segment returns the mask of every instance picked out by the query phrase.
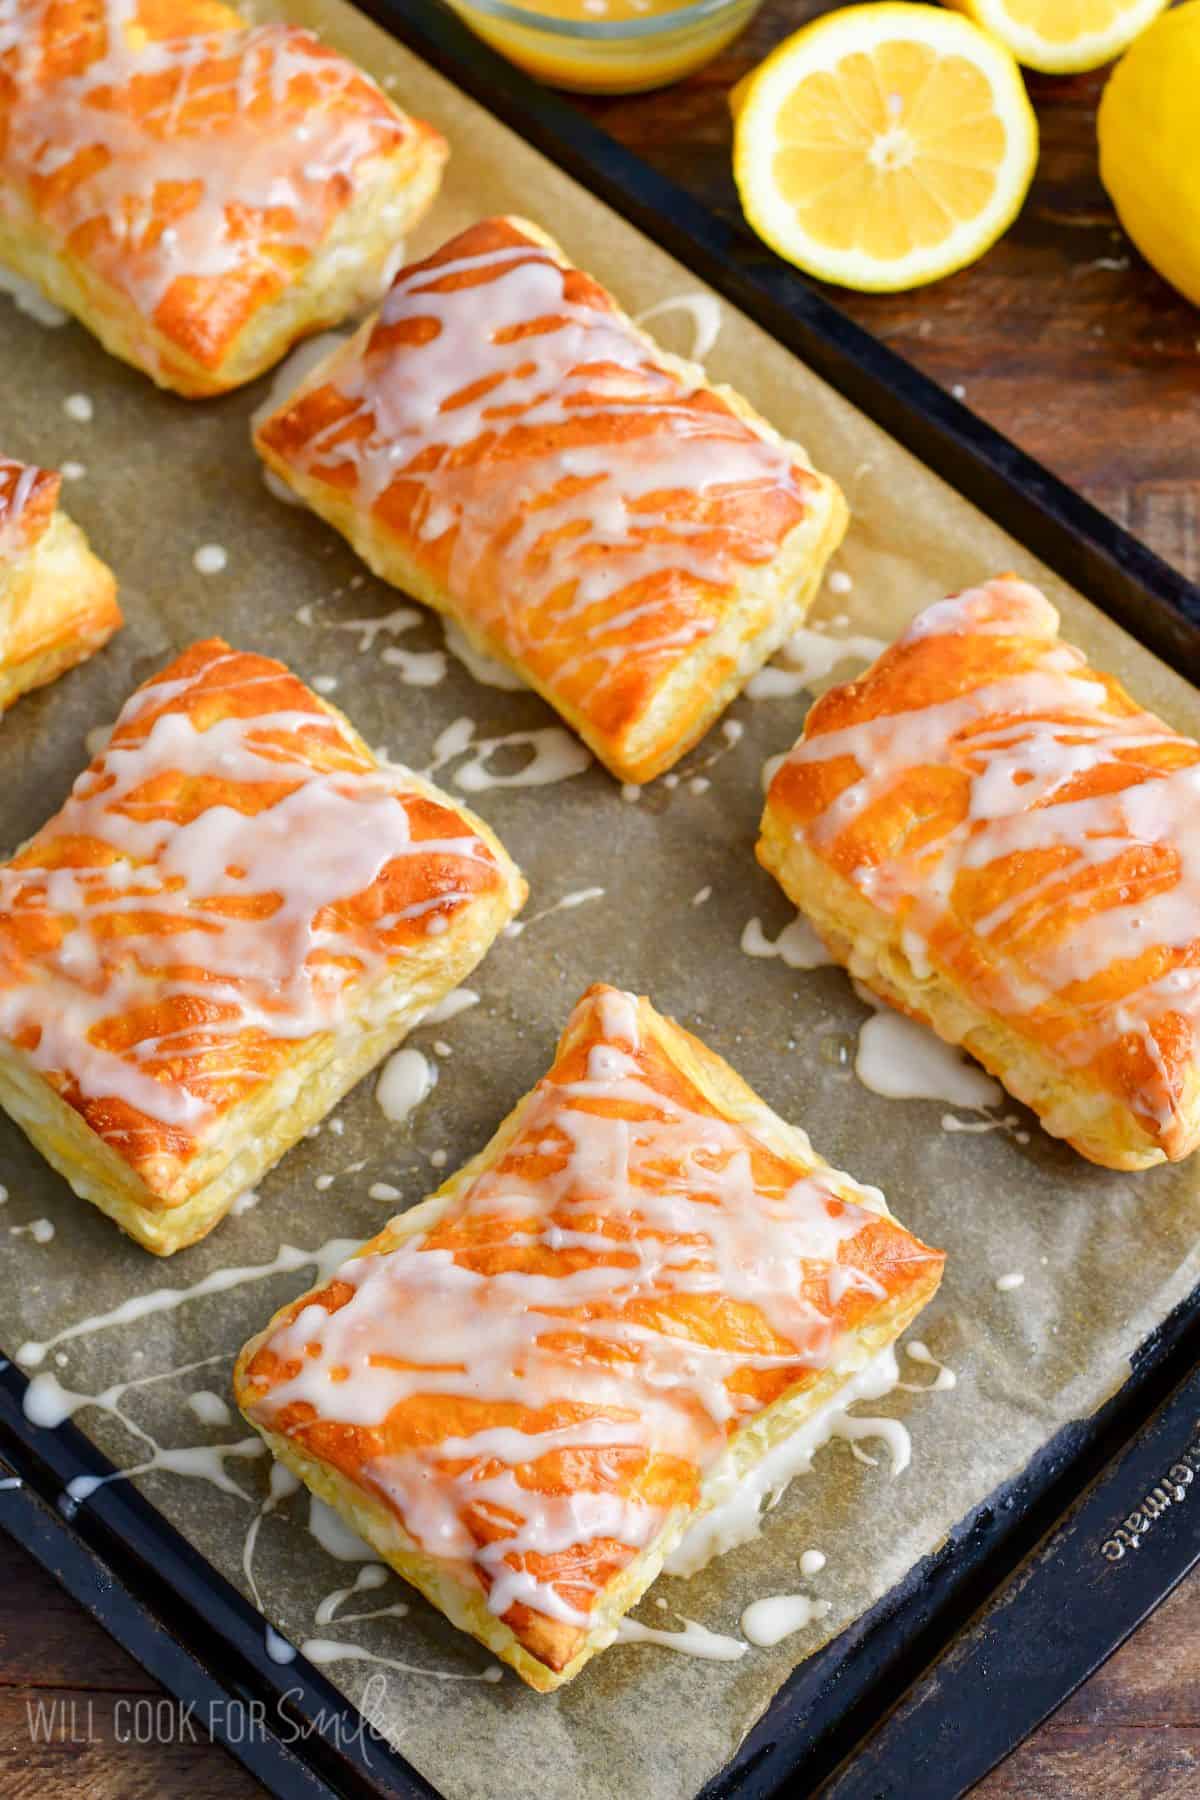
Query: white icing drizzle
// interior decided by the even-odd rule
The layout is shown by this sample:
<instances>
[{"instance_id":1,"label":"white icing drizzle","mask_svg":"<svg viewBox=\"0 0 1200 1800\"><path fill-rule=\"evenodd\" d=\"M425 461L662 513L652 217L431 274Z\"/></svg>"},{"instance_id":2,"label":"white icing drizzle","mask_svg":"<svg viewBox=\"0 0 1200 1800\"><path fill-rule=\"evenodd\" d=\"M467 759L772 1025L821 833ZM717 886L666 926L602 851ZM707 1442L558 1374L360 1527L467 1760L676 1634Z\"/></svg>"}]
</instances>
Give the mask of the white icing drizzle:
<instances>
[{"instance_id":1,"label":"white icing drizzle","mask_svg":"<svg viewBox=\"0 0 1200 1800\"><path fill-rule=\"evenodd\" d=\"M268 1655L274 1663L284 1665L291 1663L298 1653L294 1646L268 1623L264 1626L265 1646Z\"/></svg>"},{"instance_id":2,"label":"white icing drizzle","mask_svg":"<svg viewBox=\"0 0 1200 1800\"><path fill-rule=\"evenodd\" d=\"M942 1130L949 1134L983 1135L998 1130L1003 1131L1019 1144L1029 1144L1029 1134L1019 1128L1019 1119L1015 1113L1002 1116L990 1116L969 1120L962 1120L952 1114L944 1114L940 1122Z\"/></svg>"},{"instance_id":3,"label":"white icing drizzle","mask_svg":"<svg viewBox=\"0 0 1200 1800\"><path fill-rule=\"evenodd\" d=\"M43 326L49 328L61 327L67 323L68 314L44 296L33 283L15 272L0 265L0 292L6 293L13 301L18 311Z\"/></svg>"},{"instance_id":4,"label":"white icing drizzle","mask_svg":"<svg viewBox=\"0 0 1200 1800\"><path fill-rule=\"evenodd\" d=\"M425 623L425 615L414 607L393 607L389 612L383 612L373 619L330 619L325 623L336 632L354 632L358 637L358 654L371 656L379 636L398 637ZM409 688L435 688L446 674L446 658L441 650L405 650L402 644L388 643L378 653L380 661L399 671L399 678Z\"/></svg>"},{"instance_id":5,"label":"white icing drizzle","mask_svg":"<svg viewBox=\"0 0 1200 1800\"><path fill-rule=\"evenodd\" d=\"M30 1236L37 1245L45 1245L52 1241L56 1234L56 1229L52 1221L47 1218L41 1217L27 1223L8 1227L11 1236Z\"/></svg>"},{"instance_id":6,"label":"white icing drizzle","mask_svg":"<svg viewBox=\"0 0 1200 1800\"><path fill-rule=\"evenodd\" d=\"M911 858L901 849L848 869L848 878L884 912L903 913L907 940L960 980L976 1003L1030 1034L1068 1069L1092 1068L1102 1057L1138 1059L1131 1102L1149 1131L1167 1132L1182 1106L1181 1069L1194 1054L1200 1014L1200 843L1194 827L1200 779L1198 748L1117 696L1076 649L1057 640L1058 616L1045 598L1025 582L1005 578L926 609L900 641L892 659L920 660L927 639L943 639L950 696L822 731L818 709L788 762L796 766L851 760L857 772L802 834L818 854L835 854L839 837L916 771L927 768L963 784L966 807L949 807L936 840L925 829ZM953 676L972 635L996 639L997 672L959 690ZM971 901L988 871L1005 870L1003 899ZM1050 1108L1042 1116L1050 1132L1071 1127Z\"/></svg>"},{"instance_id":7,"label":"white icing drizzle","mask_svg":"<svg viewBox=\"0 0 1200 1800\"><path fill-rule=\"evenodd\" d=\"M788 758L788 752L784 751L777 754L765 760L762 767L761 776L761 783L764 794L769 790L776 774Z\"/></svg>"},{"instance_id":8,"label":"white icing drizzle","mask_svg":"<svg viewBox=\"0 0 1200 1800\"><path fill-rule=\"evenodd\" d=\"M334 1238L315 1250L306 1250L283 1244L269 1263L215 1269L188 1287L154 1289L131 1296L106 1313L91 1315L64 1327L43 1341L29 1340L18 1349L15 1360L25 1368L39 1368L50 1350L79 1337L89 1338L104 1330L134 1322L160 1312L174 1310L203 1296L267 1278L284 1271L293 1271L315 1264L319 1281L331 1267L341 1262L356 1247L354 1239Z\"/></svg>"},{"instance_id":9,"label":"white icing drizzle","mask_svg":"<svg viewBox=\"0 0 1200 1800\"><path fill-rule=\"evenodd\" d=\"M908 1358L924 1366L932 1367L937 1373L931 1388L919 1387L911 1391L951 1391L957 1387L957 1377L954 1371L934 1357L925 1343L920 1340L909 1340L903 1345Z\"/></svg>"},{"instance_id":10,"label":"white icing drizzle","mask_svg":"<svg viewBox=\"0 0 1200 1800\"><path fill-rule=\"evenodd\" d=\"M476 738L475 722L463 716L444 729L435 740L432 763L426 773L431 774L470 752L470 759L455 772L453 779L463 791L478 792L493 788L513 788L548 785L581 774L592 764L591 754L578 740L561 728L552 727L516 732L488 738ZM499 773L488 765L499 751L509 752L509 759L525 757L517 769Z\"/></svg>"},{"instance_id":11,"label":"white icing drizzle","mask_svg":"<svg viewBox=\"0 0 1200 1800\"><path fill-rule=\"evenodd\" d=\"M848 661L867 663L874 661L887 646L884 640L858 635L836 637L820 629L801 627L789 637L771 664L755 673L747 683L744 692L749 699L785 698L793 696L830 676L839 666Z\"/></svg>"},{"instance_id":12,"label":"white icing drizzle","mask_svg":"<svg viewBox=\"0 0 1200 1800\"><path fill-rule=\"evenodd\" d=\"M684 1627L680 1632L651 1628L625 1616L617 1624L613 1641L623 1645L651 1645L676 1651L705 1660L728 1662L738 1660L747 1653L748 1644L738 1639L712 1631L698 1622L680 1616Z\"/></svg>"},{"instance_id":13,"label":"white icing drizzle","mask_svg":"<svg viewBox=\"0 0 1200 1800\"><path fill-rule=\"evenodd\" d=\"M515 938L521 935L529 928L560 912L573 910L604 897L606 892L603 887L593 886L572 891L564 895L558 900L526 919L512 921L504 928L503 935L508 938Z\"/></svg>"},{"instance_id":14,"label":"white icing drizzle","mask_svg":"<svg viewBox=\"0 0 1200 1800\"><path fill-rule=\"evenodd\" d=\"M1003 1097L1002 1088L959 1049L939 1038L929 1027L902 1014L881 1008L865 1021L860 1030L855 1065L856 1076L869 1090L885 1098L934 1100L970 1108L983 1108L997 1104Z\"/></svg>"},{"instance_id":15,"label":"white icing drizzle","mask_svg":"<svg viewBox=\"0 0 1200 1800\"><path fill-rule=\"evenodd\" d=\"M22 1403L26 1418L37 1427L53 1429L82 1409L96 1409L111 1415L146 1448L147 1454L136 1463L102 1476L79 1476L67 1484L66 1497L67 1509L73 1509L110 1482L159 1471L206 1481L221 1491L249 1501L250 1497L225 1469L227 1460L254 1460L265 1453L265 1445L255 1436L216 1445L164 1446L127 1413L122 1403L128 1393L162 1381L173 1379L230 1358L217 1354L183 1366L116 1383L97 1395L67 1390L53 1373L44 1369L30 1378Z\"/></svg>"},{"instance_id":16,"label":"white icing drizzle","mask_svg":"<svg viewBox=\"0 0 1200 1800\"><path fill-rule=\"evenodd\" d=\"M834 960L807 919L798 913L796 918L784 928L774 940L767 938L757 916L752 917L743 929L740 946L743 953L754 958L780 958L791 968L810 970L830 965Z\"/></svg>"},{"instance_id":17,"label":"white icing drizzle","mask_svg":"<svg viewBox=\"0 0 1200 1800\"><path fill-rule=\"evenodd\" d=\"M379 659L386 665L399 671L400 678L403 684L420 687L437 686L445 677L447 665L445 654L441 650L412 651L395 644L385 645ZM352 627L360 622L348 622Z\"/></svg>"},{"instance_id":18,"label":"white icing drizzle","mask_svg":"<svg viewBox=\"0 0 1200 1800\"><path fill-rule=\"evenodd\" d=\"M693 342L689 352L690 359L701 363L715 346L721 329L722 319L720 303L715 296L702 292L670 296L636 315L636 322L643 326L655 319L680 310L689 317L693 330Z\"/></svg>"},{"instance_id":19,"label":"white icing drizzle","mask_svg":"<svg viewBox=\"0 0 1200 1800\"><path fill-rule=\"evenodd\" d=\"M465 1011L479 1005L480 997L477 991L467 986L463 986L452 990L433 1006L421 1015L419 1023L423 1026L446 1023Z\"/></svg>"},{"instance_id":20,"label":"white icing drizzle","mask_svg":"<svg viewBox=\"0 0 1200 1800\"><path fill-rule=\"evenodd\" d=\"M743 1611L740 1621L741 1630L750 1643L758 1647L772 1647L787 1637L828 1616L831 1610L830 1602L814 1600L801 1594L768 1596L753 1602Z\"/></svg>"},{"instance_id":21,"label":"white icing drizzle","mask_svg":"<svg viewBox=\"0 0 1200 1800\"><path fill-rule=\"evenodd\" d=\"M102 752L107 745L115 727L113 723L99 725L92 728L85 734L85 747L89 758L95 758Z\"/></svg>"},{"instance_id":22,"label":"white icing drizzle","mask_svg":"<svg viewBox=\"0 0 1200 1800\"><path fill-rule=\"evenodd\" d=\"M385 1116L392 1124L402 1123L431 1092L437 1081L437 1068L419 1051L413 1048L402 1048L391 1054L376 1080L375 1097Z\"/></svg>"},{"instance_id":23,"label":"white icing drizzle","mask_svg":"<svg viewBox=\"0 0 1200 1800\"><path fill-rule=\"evenodd\" d=\"M890 1346L848 1378L831 1402L813 1412L798 1429L768 1451L749 1472L739 1473L735 1462L728 1457L714 1469L709 1482L711 1504L689 1524L686 1532L664 1562L664 1570L673 1575L692 1576L715 1558L757 1537L764 1513L774 1507L794 1477L810 1472L815 1454L834 1437L851 1438L849 1407L861 1400L879 1400L899 1385L899 1373L894 1351ZM854 1427L863 1437L893 1435L893 1475L901 1473L908 1460L907 1433L899 1421L854 1418Z\"/></svg>"},{"instance_id":24,"label":"white icing drizzle","mask_svg":"<svg viewBox=\"0 0 1200 1800\"><path fill-rule=\"evenodd\" d=\"M583 1552L597 1538L635 1549L650 1543L665 1517L661 1507L613 1483L628 1458L675 1454L703 1471L721 1459L730 1432L762 1404L732 1378L748 1370L774 1371L787 1384L836 1359L840 1348L836 1306L850 1285L881 1286L842 1253L879 1215L874 1193L819 1167L804 1177L774 1159L753 1128L692 1110L648 1074L636 1001L605 988L585 998L575 1018L589 1048L579 1073L544 1078L524 1105L519 1136L503 1161L480 1174L443 1226L346 1263L337 1273L338 1309L310 1300L270 1335L275 1375L252 1404L255 1418L268 1427L299 1402L317 1418L394 1432L407 1403L430 1389L486 1407L529 1408L539 1423L493 1425L484 1418L473 1434L410 1450L389 1434L385 1448L366 1450L357 1480L387 1501L430 1554L470 1561L483 1579L491 1609L502 1616L519 1600L552 1618L580 1624L600 1581ZM751 1309L778 1348L722 1347L685 1332L657 1322L679 1296L706 1296ZM553 1276L516 1264L495 1277L476 1272L469 1255L439 1246L438 1230L453 1231L474 1229L513 1231L552 1258ZM569 1451L594 1470L562 1498L516 1476L546 1456ZM825 1434L886 1438L899 1469L905 1432L895 1421L837 1417ZM540 1576L525 1554L569 1551L570 1577ZM588 1350L564 1362L558 1342L566 1315ZM472 1507L505 1526L481 1545L469 1527ZM543 1420L547 1396L569 1395L574 1416L557 1424ZM811 1274L825 1265L821 1304Z\"/></svg>"},{"instance_id":25,"label":"white icing drizzle","mask_svg":"<svg viewBox=\"0 0 1200 1800\"><path fill-rule=\"evenodd\" d=\"M186 1404L201 1423L217 1426L226 1426L232 1422L232 1413L226 1401L214 1391L201 1389L193 1392L187 1397Z\"/></svg>"},{"instance_id":26,"label":"white icing drizzle","mask_svg":"<svg viewBox=\"0 0 1200 1800\"><path fill-rule=\"evenodd\" d=\"M367 1562L359 1568L352 1583L333 1590L320 1601L314 1613L314 1622L321 1626L328 1625L345 1602L358 1593L375 1590L384 1585L390 1577L391 1571L386 1565L376 1562Z\"/></svg>"},{"instance_id":27,"label":"white icing drizzle","mask_svg":"<svg viewBox=\"0 0 1200 1800\"><path fill-rule=\"evenodd\" d=\"M291 711L232 713L198 727L185 702L194 687L232 695L284 675L278 664L216 650L184 675L169 671L130 698L112 736L56 816L15 861L0 868L0 938L36 914L70 923L32 957L38 980L4 978L5 958L0 953L0 1033L34 1039L27 1053L38 1069L68 1082L80 1102L116 1098L145 1118L197 1135L246 1076L241 1066L245 1035L297 1041L341 1022L364 980L406 955L414 933L433 931L471 898L495 863L486 845L460 819L448 819L445 837L414 838L407 809L414 795L407 772L364 765L340 721L313 702ZM360 926L339 905L369 891L392 865L411 860L437 872L428 897ZM106 1022L135 1015L147 1003L203 1002L204 1018L172 1042L154 1033L109 1050L100 1035ZM223 784L206 806L177 823L163 808L145 809L137 796L168 774ZM65 837L96 847L90 857L56 867L53 847ZM349 766L320 767L309 749L313 743L348 751ZM230 802L230 789L246 788L256 801L243 811ZM132 1127L117 1122L112 1142L122 1150ZM246 903L262 896L277 902L267 916ZM267 782L278 796L265 806L257 796Z\"/></svg>"},{"instance_id":28,"label":"white icing drizzle","mask_svg":"<svg viewBox=\"0 0 1200 1800\"><path fill-rule=\"evenodd\" d=\"M472 677L481 684L503 691L520 691L526 686L522 678L506 665L475 646L457 622L445 616L442 621L446 651L457 659Z\"/></svg>"},{"instance_id":29,"label":"white icing drizzle","mask_svg":"<svg viewBox=\"0 0 1200 1800\"><path fill-rule=\"evenodd\" d=\"M404 634L422 623L424 615L416 608L406 605L401 605L375 617L363 617L344 620L326 621L331 628L355 634L359 638L358 649L360 654L372 653L380 636L393 637Z\"/></svg>"},{"instance_id":30,"label":"white icing drizzle","mask_svg":"<svg viewBox=\"0 0 1200 1800\"><path fill-rule=\"evenodd\" d=\"M300 1486L299 1479L281 1463L273 1462L270 1467L267 1492L250 1522L243 1540L242 1567L255 1604L261 1611L262 1601L253 1568L253 1560L259 1534L264 1520L278 1509Z\"/></svg>"},{"instance_id":31,"label":"white icing drizzle","mask_svg":"<svg viewBox=\"0 0 1200 1800\"><path fill-rule=\"evenodd\" d=\"M530 239L508 241L509 227L485 222L456 242L437 263L400 272L367 340L311 382L340 396L338 416L321 415L304 438L303 397L292 410L282 452L299 472L353 483L356 504L398 521L472 622L473 634L596 717L627 687L630 656L650 675L666 675L720 627L720 600L746 567L768 562L807 508L810 477L780 442L665 366L602 296Z\"/></svg>"},{"instance_id":32,"label":"white icing drizzle","mask_svg":"<svg viewBox=\"0 0 1200 1800\"><path fill-rule=\"evenodd\" d=\"M329 1505L310 1492L309 1504L308 1531L318 1544L335 1560L349 1562L378 1562L378 1555Z\"/></svg>"},{"instance_id":33,"label":"white icing drizzle","mask_svg":"<svg viewBox=\"0 0 1200 1800\"><path fill-rule=\"evenodd\" d=\"M0 173L15 196L39 188L38 216L61 250L85 255L84 267L125 294L151 320L170 296L186 296L181 277L200 282L199 296L183 300L184 313L202 329L208 284L224 280L229 293L266 278L278 289L286 285L285 262L317 249L335 218L360 192L360 167L398 148L413 129L366 76L303 30L281 23L151 38L141 25L138 0L104 0L95 17L79 23L65 75L47 51L60 24L52 0L8 0L0 12L0 40L10 92ZM164 187L174 192L169 212L162 201ZM137 104L114 104L112 96L136 98ZM117 232L112 220L134 221Z\"/></svg>"},{"instance_id":34,"label":"white icing drizzle","mask_svg":"<svg viewBox=\"0 0 1200 1800\"><path fill-rule=\"evenodd\" d=\"M379 616L322 621L326 628L357 634L359 655L377 655L380 662L399 672L399 678L406 686L427 687L438 685L446 674L447 662L442 650L413 651L390 641L377 651L376 644L381 635L395 639L425 622L425 615L418 609L403 604ZM301 611L301 622L309 626L315 625L310 602Z\"/></svg>"},{"instance_id":35,"label":"white icing drizzle","mask_svg":"<svg viewBox=\"0 0 1200 1800\"><path fill-rule=\"evenodd\" d=\"M846 1415L838 1419L832 1434L848 1442L854 1458L872 1467L877 1466L878 1459L860 1448L862 1440L878 1439L886 1446L890 1460L890 1473L894 1477L904 1472L911 1462L912 1447L910 1434L900 1421L882 1417L863 1417Z\"/></svg>"}]
</instances>

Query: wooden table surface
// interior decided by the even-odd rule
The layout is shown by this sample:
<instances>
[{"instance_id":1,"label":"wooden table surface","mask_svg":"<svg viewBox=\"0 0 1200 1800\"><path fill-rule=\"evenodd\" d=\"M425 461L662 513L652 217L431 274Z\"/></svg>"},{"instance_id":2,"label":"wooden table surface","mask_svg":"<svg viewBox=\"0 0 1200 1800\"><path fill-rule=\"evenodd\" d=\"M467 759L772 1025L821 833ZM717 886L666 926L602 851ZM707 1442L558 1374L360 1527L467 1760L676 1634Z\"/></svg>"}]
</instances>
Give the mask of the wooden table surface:
<instances>
[{"instance_id":1,"label":"wooden table surface","mask_svg":"<svg viewBox=\"0 0 1200 1800\"><path fill-rule=\"evenodd\" d=\"M948 387L962 387L968 404L1193 578L1200 578L1200 404L1200 316L1144 265L1120 232L1098 179L1094 125L1101 75L1030 82L1044 143L1040 170L1021 219L982 263L935 287L895 297L833 295L858 321ZM221 1750L204 1741L137 1742L139 1714L129 1701L158 1692L154 1684L19 1550L0 1536L0 1791L6 1800L137 1800L144 1795L238 1800L261 1791ZM1136 1800L1200 1794L1200 1580L1194 1576L1088 1684L976 1791L987 1800ZM588 110L615 135L719 209L737 211L729 163L728 89L759 57L806 18L832 8L809 0L767 0L753 27L716 63L679 87L647 96L588 103ZM52 1699L75 1702L75 1728L50 1743L31 1740L30 1709Z\"/></svg>"}]
</instances>

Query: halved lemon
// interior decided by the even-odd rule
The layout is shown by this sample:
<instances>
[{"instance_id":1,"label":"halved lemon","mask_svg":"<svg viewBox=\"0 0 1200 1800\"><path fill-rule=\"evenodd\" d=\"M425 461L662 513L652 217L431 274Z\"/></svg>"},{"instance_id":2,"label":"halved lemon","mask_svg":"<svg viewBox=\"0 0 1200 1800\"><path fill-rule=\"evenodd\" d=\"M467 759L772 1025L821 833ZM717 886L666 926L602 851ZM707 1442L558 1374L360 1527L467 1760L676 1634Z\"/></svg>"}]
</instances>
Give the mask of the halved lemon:
<instances>
[{"instance_id":1,"label":"halved lemon","mask_svg":"<svg viewBox=\"0 0 1200 1800\"><path fill-rule=\"evenodd\" d=\"M946 0L1004 42L1022 64L1045 73L1067 73L1095 69L1117 57L1165 8L1169 0Z\"/></svg>"},{"instance_id":2,"label":"halved lemon","mask_svg":"<svg viewBox=\"0 0 1200 1800\"><path fill-rule=\"evenodd\" d=\"M888 1L826 14L785 41L735 91L734 171L746 216L760 236L787 259L822 279L863 290L896 291L934 281L975 260L1004 232L1021 207L1037 162L1038 130L1016 61L1008 50L963 17L928 6Z\"/></svg>"}]
</instances>

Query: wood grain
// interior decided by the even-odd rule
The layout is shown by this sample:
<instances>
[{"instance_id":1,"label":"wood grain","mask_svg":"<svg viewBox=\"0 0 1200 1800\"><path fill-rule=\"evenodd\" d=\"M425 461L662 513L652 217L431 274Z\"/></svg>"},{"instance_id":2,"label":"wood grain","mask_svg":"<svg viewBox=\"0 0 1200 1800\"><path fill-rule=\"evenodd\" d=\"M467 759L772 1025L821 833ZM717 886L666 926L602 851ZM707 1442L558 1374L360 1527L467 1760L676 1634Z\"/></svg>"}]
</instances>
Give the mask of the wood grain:
<instances>
[{"instance_id":1,"label":"wood grain","mask_svg":"<svg viewBox=\"0 0 1200 1800\"><path fill-rule=\"evenodd\" d=\"M1104 75L1031 82L1044 148L1034 189L1015 229L980 265L932 288L903 296L830 295L854 317L943 384L963 388L966 402L1192 577L1200 579L1200 479L1195 451L1200 317L1143 263L1121 233L1098 179L1093 118ZM239 1800L260 1790L224 1752L204 1742L130 1743L130 1701L156 1693L155 1685L17 1548L0 1537L0 1788L6 1800L129 1800L186 1793L194 1800ZM1085 1687L978 1789L984 1800L1176 1800L1200 1794L1200 1581L1194 1576ZM753 26L719 61L680 87L650 96L585 103L592 115L650 162L730 216L740 217L730 171L728 91L733 82L789 30L828 6L768 0ZM73 1702L84 1740L32 1741L29 1709L50 1698Z\"/></svg>"}]
</instances>

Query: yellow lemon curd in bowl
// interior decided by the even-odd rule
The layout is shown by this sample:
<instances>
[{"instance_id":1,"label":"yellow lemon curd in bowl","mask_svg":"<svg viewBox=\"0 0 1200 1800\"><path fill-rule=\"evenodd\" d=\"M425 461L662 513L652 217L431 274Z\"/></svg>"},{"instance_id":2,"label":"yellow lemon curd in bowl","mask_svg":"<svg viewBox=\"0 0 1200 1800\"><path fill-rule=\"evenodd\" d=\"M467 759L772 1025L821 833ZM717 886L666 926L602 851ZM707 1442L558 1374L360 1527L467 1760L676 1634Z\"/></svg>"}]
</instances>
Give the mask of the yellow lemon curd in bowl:
<instances>
[{"instance_id":1,"label":"yellow lemon curd in bowl","mask_svg":"<svg viewBox=\"0 0 1200 1800\"><path fill-rule=\"evenodd\" d=\"M630 94L675 82L712 59L743 29L758 9L760 0L534 0L519 6L504 0L449 0L458 14L490 45L549 85L581 92Z\"/></svg>"}]
</instances>

